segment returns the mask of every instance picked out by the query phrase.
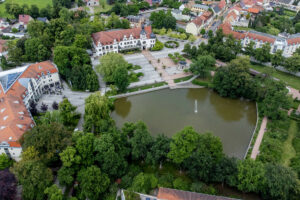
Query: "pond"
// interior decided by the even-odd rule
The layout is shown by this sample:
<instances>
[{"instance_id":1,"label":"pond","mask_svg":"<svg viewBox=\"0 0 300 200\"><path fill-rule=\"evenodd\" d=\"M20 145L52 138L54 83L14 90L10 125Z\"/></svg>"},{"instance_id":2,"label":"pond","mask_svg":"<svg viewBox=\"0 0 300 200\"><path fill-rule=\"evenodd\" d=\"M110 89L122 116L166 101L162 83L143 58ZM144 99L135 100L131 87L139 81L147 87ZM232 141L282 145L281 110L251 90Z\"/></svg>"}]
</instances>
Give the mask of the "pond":
<instances>
[{"instance_id":1,"label":"pond","mask_svg":"<svg viewBox=\"0 0 300 200\"><path fill-rule=\"evenodd\" d=\"M254 102L250 102L246 100L223 98L216 93L206 88L200 89L174 89L176 90L166 89L118 99L115 102L115 109L111 115L116 122L116 126L121 127L126 122L135 122L139 120L144 121L147 125L151 134L155 136L162 133L170 137L187 126L191 126L199 132L211 132L216 136L221 138L223 145L224 151L227 155L242 158L246 152L254 130L256 122L256 106Z\"/></svg>"}]
</instances>

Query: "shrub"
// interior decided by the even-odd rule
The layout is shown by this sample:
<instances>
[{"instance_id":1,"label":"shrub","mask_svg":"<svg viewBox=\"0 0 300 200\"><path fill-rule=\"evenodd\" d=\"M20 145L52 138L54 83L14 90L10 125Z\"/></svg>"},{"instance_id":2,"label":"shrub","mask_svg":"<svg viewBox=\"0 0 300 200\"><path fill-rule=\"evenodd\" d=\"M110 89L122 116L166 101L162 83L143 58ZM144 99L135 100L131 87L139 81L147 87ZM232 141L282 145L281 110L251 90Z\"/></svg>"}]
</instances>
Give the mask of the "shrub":
<instances>
[{"instance_id":1,"label":"shrub","mask_svg":"<svg viewBox=\"0 0 300 200\"><path fill-rule=\"evenodd\" d=\"M175 189L184 190L189 190L190 187L188 182L181 178L176 178L173 182L173 186Z\"/></svg>"},{"instance_id":2,"label":"shrub","mask_svg":"<svg viewBox=\"0 0 300 200\"><path fill-rule=\"evenodd\" d=\"M174 180L174 178L172 174L168 173L165 174L159 177L158 182L158 187L172 188L173 186L173 184L172 184Z\"/></svg>"},{"instance_id":3,"label":"shrub","mask_svg":"<svg viewBox=\"0 0 300 200\"><path fill-rule=\"evenodd\" d=\"M156 42L154 46L151 50L154 51L158 51L163 49L164 48L164 44L158 40L156 40Z\"/></svg>"}]
</instances>

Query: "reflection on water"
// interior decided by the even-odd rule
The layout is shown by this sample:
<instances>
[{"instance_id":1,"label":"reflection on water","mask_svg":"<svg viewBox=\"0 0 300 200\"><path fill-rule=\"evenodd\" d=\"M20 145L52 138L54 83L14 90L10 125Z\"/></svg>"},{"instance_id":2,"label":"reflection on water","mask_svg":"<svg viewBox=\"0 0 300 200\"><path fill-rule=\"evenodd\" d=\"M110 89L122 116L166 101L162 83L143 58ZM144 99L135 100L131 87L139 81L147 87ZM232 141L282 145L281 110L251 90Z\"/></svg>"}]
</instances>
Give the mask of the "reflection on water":
<instances>
[{"instance_id":1,"label":"reflection on water","mask_svg":"<svg viewBox=\"0 0 300 200\"><path fill-rule=\"evenodd\" d=\"M126 98L122 98L118 99L120 105L121 105L123 106L119 106L118 109L115 109L116 113L123 118L126 118L130 111L132 105L131 101L130 101L125 97Z\"/></svg>"},{"instance_id":2,"label":"reflection on water","mask_svg":"<svg viewBox=\"0 0 300 200\"><path fill-rule=\"evenodd\" d=\"M167 89L125 98L117 99L115 103L115 110L112 114L112 118L116 121L117 126L120 127L126 122L134 122L141 120L146 123L152 135L156 135L162 133L170 137L182 129L186 126L192 126L199 132L209 131L221 138L224 148L224 152L231 156L243 158L252 135L256 120L256 112L255 103L242 100L235 100L221 97L214 92L207 89L181 89L171 90ZM194 112L195 108L195 100L197 100L197 113Z\"/></svg>"}]
</instances>

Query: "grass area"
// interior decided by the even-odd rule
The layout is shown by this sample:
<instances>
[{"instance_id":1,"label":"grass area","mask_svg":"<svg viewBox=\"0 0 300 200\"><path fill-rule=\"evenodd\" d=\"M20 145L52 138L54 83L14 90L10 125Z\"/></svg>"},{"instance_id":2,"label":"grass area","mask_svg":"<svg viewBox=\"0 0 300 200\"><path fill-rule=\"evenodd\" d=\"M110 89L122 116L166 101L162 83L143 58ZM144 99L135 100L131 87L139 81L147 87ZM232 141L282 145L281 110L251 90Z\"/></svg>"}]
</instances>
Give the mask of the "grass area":
<instances>
[{"instance_id":1,"label":"grass area","mask_svg":"<svg viewBox=\"0 0 300 200\"><path fill-rule=\"evenodd\" d=\"M195 79L192 81L193 84L206 87L212 88L212 77L203 78L199 78L199 77Z\"/></svg>"},{"instance_id":2,"label":"grass area","mask_svg":"<svg viewBox=\"0 0 300 200\"><path fill-rule=\"evenodd\" d=\"M94 11L95 13L106 12L110 10L112 10L110 9L114 6L108 4L106 0L100 0L100 4L99 6L95 6L94 9Z\"/></svg>"},{"instance_id":3,"label":"grass area","mask_svg":"<svg viewBox=\"0 0 300 200\"><path fill-rule=\"evenodd\" d=\"M246 27L238 26L234 26L234 30L240 31L243 30L247 31L252 30L254 29Z\"/></svg>"},{"instance_id":4,"label":"grass area","mask_svg":"<svg viewBox=\"0 0 300 200\"><path fill-rule=\"evenodd\" d=\"M174 82L177 83L189 80L190 79L194 76L192 75L189 76L181 78L175 79Z\"/></svg>"},{"instance_id":5,"label":"grass area","mask_svg":"<svg viewBox=\"0 0 300 200\"><path fill-rule=\"evenodd\" d=\"M276 78L280 79L281 81L285 82L285 84L294 88L298 90L300 90L300 78L290 74L276 70L274 70L274 71L271 75ZM253 69L263 73L268 73L271 71L265 66L256 64L252 64L251 68L253 68Z\"/></svg>"},{"instance_id":6,"label":"grass area","mask_svg":"<svg viewBox=\"0 0 300 200\"><path fill-rule=\"evenodd\" d=\"M293 120L291 120L290 125L288 132L288 136L287 140L283 143L283 150L281 162L284 166L288 167L290 164L290 159L296 156L296 152L292 145L292 142L298 130L297 122Z\"/></svg>"},{"instance_id":7,"label":"grass area","mask_svg":"<svg viewBox=\"0 0 300 200\"><path fill-rule=\"evenodd\" d=\"M29 6L34 5L34 4L38 6L40 9L45 7L49 4L50 5L52 5L52 0L5 0L5 2L0 4L0 17L6 17L10 18L13 16L10 16L7 12L6 14L5 5L8 3L16 3L20 5L27 4Z\"/></svg>"},{"instance_id":8,"label":"grass area","mask_svg":"<svg viewBox=\"0 0 300 200\"><path fill-rule=\"evenodd\" d=\"M295 17L297 13L293 11L285 9L284 12L284 14L290 17Z\"/></svg>"},{"instance_id":9,"label":"grass area","mask_svg":"<svg viewBox=\"0 0 300 200\"><path fill-rule=\"evenodd\" d=\"M161 83L157 83L143 86L139 87L133 88L128 89L127 92L134 92L136 91L148 89L162 86L167 85L167 83L165 82L159 82Z\"/></svg>"}]
</instances>

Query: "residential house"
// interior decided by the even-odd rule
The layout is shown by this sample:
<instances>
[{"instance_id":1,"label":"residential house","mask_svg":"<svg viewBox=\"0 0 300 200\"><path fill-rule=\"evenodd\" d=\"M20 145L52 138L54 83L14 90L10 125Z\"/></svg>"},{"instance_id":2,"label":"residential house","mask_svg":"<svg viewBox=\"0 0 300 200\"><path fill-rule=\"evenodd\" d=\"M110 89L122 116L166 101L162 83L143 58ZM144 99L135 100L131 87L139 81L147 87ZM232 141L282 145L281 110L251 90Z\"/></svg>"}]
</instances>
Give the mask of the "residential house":
<instances>
[{"instance_id":1,"label":"residential house","mask_svg":"<svg viewBox=\"0 0 300 200\"><path fill-rule=\"evenodd\" d=\"M145 18L141 15L133 16L135 15L130 15L125 18L130 22L130 24L131 28L140 27L141 27L144 22L145 22Z\"/></svg>"},{"instance_id":2,"label":"residential house","mask_svg":"<svg viewBox=\"0 0 300 200\"><path fill-rule=\"evenodd\" d=\"M5 153L12 158L19 161L22 149L18 141L25 132L35 126L35 123L29 110L31 100L32 101L37 102L44 93L51 90L55 90L60 85L60 81L57 67L49 61L46 61L29 65L23 67L19 67L14 69L0 72L0 153Z\"/></svg>"},{"instance_id":3,"label":"residential house","mask_svg":"<svg viewBox=\"0 0 300 200\"><path fill-rule=\"evenodd\" d=\"M34 19L29 15L22 14L20 15L19 16L19 25L21 25L25 27L26 30L28 23L32 20Z\"/></svg>"},{"instance_id":4,"label":"residential house","mask_svg":"<svg viewBox=\"0 0 300 200\"><path fill-rule=\"evenodd\" d=\"M37 17L37 21L42 21L40 22L48 23L49 22L47 18L48 17Z\"/></svg>"},{"instance_id":5,"label":"residential house","mask_svg":"<svg viewBox=\"0 0 300 200\"><path fill-rule=\"evenodd\" d=\"M148 49L152 48L155 44L156 38L152 31L151 26L146 26L146 28L143 24L141 28L124 29L118 30L103 31L92 34L93 46L96 51L96 56L101 56L112 52L117 53L123 50L134 49L138 48L142 50L144 49Z\"/></svg>"},{"instance_id":6,"label":"residential house","mask_svg":"<svg viewBox=\"0 0 300 200\"><path fill-rule=\"evenodd\" d=\"M191 17L188 15L184 15L183 16L182 11L175 9L174 8L171 12L172 16L178 21L189 21Z\"/></svg>"},{"instance_id":7,"label":"residential house","mask_svg":"<svg viewBox=\"0 0 300 200\"><path fill-rule=\"evenodd\" d=\"M204 28L211 22L213 14L213 13L208 11L206 12L205 12L200 16L196 18L189 23L187 24L186 28L186 32L195 35L199 35L202 28Z\"/></svg>"},{"instance_id":8,"label":"residential house","mask_svg":"<svg viewBox=\"0 0 300 200\"><path fill-rule=\"evenodd\" d=\"M198 13L208 11L210 7L206 5L200 4L194 4L191 9L192 12Z\"/></svg>"},{"instance_id":9,"label":"residential house","mask_svg":"<svg viewBox=\"0 0 300 200\"><path fill-rule=\"evenodd\" d=\"M213 195L206 194L193 192L180 190L175 189L165 188L160 187L157 196L157 198L163 200L236 200L238 199L226 197Z\"/></svg>"}]
</instances>

